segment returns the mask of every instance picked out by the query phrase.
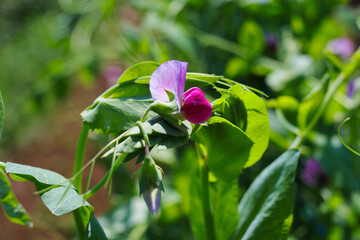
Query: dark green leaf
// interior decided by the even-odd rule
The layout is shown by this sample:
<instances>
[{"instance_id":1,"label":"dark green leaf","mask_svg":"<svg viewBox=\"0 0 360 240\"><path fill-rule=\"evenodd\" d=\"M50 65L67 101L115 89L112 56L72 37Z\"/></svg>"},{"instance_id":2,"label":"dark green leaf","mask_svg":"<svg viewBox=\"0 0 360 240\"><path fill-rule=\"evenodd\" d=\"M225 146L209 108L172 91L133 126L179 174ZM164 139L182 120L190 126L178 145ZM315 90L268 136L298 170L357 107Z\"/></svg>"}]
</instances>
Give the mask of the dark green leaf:
<instances>
[{"instance_id":1,"label":"dark green leaf","mask_svg":"<svg viewBox=\"0 0 360 240\"><path fill-rule=\"evenodd\" d=\"M236 232L232 239L250 240L251 239L275 240L282 239L285 230L284 225L288 225L288 219L292 212L292 206L294 186L294 179L298 162L300 155L299 151L295 150L289 150L276 159L276 160L263 170L251 185L240 202L238 210L240 217Z\"/></svg>"},{"instance_id":2,"label":"dark green leaf","mask_svg":"<svg viewBox=\"0 0 360 240\"><path fill-rule=\"evenodd\" d=\"M236 84L225 93L214 103L213 108L215 115L219 115L231 122L243 130L250 139L254 143L251 149L249 158L244 167L249 167L256 163L261 157L268 145L270 131L269 130L269 123L268 116L264 101L262 99L252 92L243 88L240 84Z\"/></svg>"},{"instance_id":3,"label":"dark green leaf","mask_svg":"<svg viewBox=\"0 0 360 240\"><path fill-rule=\"evenodd\" d=\"M87 239L90 240L107 240L106 234L105 233L102 227L98 221L95 216L92 216L88 225L87 230Z\"/></svg>"},{"instance_id":4,"label":"dark green leaf","mask_svg":"<svg viewBox=\"0 0 360 240\"><path fill-rule=\"evenodd\" d=\"M218 178L225 181L230 181L236 179L241 172L250 155L250 151L253 144L251 140L241 129L222 117L211 117L208 122L208 126L202 126L200 130L194 134L193 139L204 146L207 152L207 163L210 169L215 175Z\"/></svg>"},{"instance_id":5,"label":"dark green leaf","mask_svg":"<svg viewBox=\"0 0 360 240\"><path fill-rule=\"evenodd\" d=\"M4 125L5 111L4 105L1 93L0 91L0 138L1 138Z\"/></svg>"},{"instance_id":6,"label":"dark green leaf","mask_svg":"<svg viewBox=\"0 0 360 240\"><path fill-rule=\"evenodd\" d=\"M0 201L3 207L5 214L9 220L15 223L28 226L32 228L33 224L31 220L26 211L16 198L11 186L11 184L5 173L1 168L0 171Z\"/></svg>"},{"instance_id":7,"label":"dark green leaf","mask_svg":"<svg viewBox=\"0 0 360 240\"><path fill-rule=\"evenodd\" d=\"M81 113L84 123L89 125L90 129L94 130L98 130L105 134L112 133L120 133L134 126L135 122L140 120L143 115L146 111L148 107L153 101L149 99L138 100L129 98L101 98L96 101L93 105L89 107ZM155 115L151 111L148 116L149 118Z\"/></svg>"}]
</instances>

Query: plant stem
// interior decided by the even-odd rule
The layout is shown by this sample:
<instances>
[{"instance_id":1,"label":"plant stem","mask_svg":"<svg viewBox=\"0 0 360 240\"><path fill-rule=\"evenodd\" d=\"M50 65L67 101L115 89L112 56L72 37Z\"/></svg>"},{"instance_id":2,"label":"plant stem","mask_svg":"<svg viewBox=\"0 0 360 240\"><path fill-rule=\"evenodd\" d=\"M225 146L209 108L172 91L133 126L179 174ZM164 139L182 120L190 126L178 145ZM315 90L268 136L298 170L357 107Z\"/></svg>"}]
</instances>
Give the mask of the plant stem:
<instances>
[{"instance_id":1,"label":"plant stem","mask_svg":"<svg viewBox=\"0 0 360 240\"><path fill-rule=\"evenodd\" d=\"M204 216L206 232L207 240L216 240L216 238L214 226L214 222L212 214L210 205L209 192L209 171L208 166L204 164L201 168L200 177L201 177L202 197L203 216Z\"/></svg>"},{"instance_id":2,"label":"plant stem","mask_svg":"<svg viewBox=\"0 0 360 240\"><path fill-rule=\"evenodd\" d=\"M112 171L111 168L104 177L90 190L86 193L84 194L83 198L86 199L90 198L92 196L107 182L108 178L112 176L123 161L125 159L126 155L126 153L123 153L118 157L113 166Z\"/></svg>"},{"instance_id":3,"label":"plant stem","mask_svg":"<svg viewBox=\"0 0 360 240\"><path fill-rule=\"evenodd\" d=\"M85 240L86 238L86 228L84 224L84 222L82 218L81 210L79 209L77 209L73 211L74 221L75 219L76 228L77 238L80 240Z\"/></svg>"},{"instance_id":4,"label":"plant stem","mask_svg":"<svg viewBox=\"0 0 360 240\"><path fill-rule=\"evenodd\" d=\"M295 148L299 148L308 136L317 123L320 118L327 107L330 101L340 86L350 78L353 73L357 70L357 68L360 64L360 47L354 54L351 62L346 65L347 66L351 66L347 69L347 73L340 73L335 80L330 86L327 91L324 98L312 119L305 130L299 133L295 139L290 146L289 149Z\"/></svg>"},{"instance_id":5,"label":"plant stem","mask_svg":"<svg viewBox=\"0 0 360 240\"><path fill-rule=\"evenodd\" d=\"M82 169L84 161L85 152L87 141L89 131L89 127L87 125L83 125L81 131L79 138L77 147L76 152L74 165L74 169L73 171L74 175L78 173L80 169ZM80 195L82 192L82 172L80 172L75 178L73 183L75 187L76 187Z\"/></svg>"}]
</instances>

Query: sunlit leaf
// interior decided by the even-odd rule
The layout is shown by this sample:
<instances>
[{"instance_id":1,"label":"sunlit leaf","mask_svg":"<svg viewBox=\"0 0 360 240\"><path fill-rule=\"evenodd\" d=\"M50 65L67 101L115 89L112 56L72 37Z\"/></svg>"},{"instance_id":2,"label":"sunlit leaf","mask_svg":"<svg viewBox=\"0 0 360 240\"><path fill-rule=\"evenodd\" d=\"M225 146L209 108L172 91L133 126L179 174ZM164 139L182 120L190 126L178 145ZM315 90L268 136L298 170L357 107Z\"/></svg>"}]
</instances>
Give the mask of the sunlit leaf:
<instances>
[{"instance_id":1,"label":"sunlit leaf","mask_svg":"<svg viewBox=\"0 0 360 240\"><path fill-rule=\"evenodd\" d=\"M201 144L206 148L207 154L207 158L206 160L210 170L214 173L216 177L225 181L230 181L236 179L241 172L250 155L250 150L254 143L252 141L241 129L222 117L213 117L209 119L207 126L204 126L191 138Z\"/></svg>"},{"instance_id":2,"label":"sunlit leaf","mask_svg":"<svg viewBox=\"0 0 360 240\"><path fill-rule=\"evenodd\" d=\"M268 145L269 137L269 123L268 116L264 101L254 93L243 88L240 84L237 84L227 90L229 91L225 93L213 104L213 110L215 114L225 118L244 131L254 144L251 149L249 158L244 167L249 167L256 163L261 157Z\"/></svg>"},{"instance_id":3,"label":"sunlit leaf","mask_svg":"<svg viewBox=\"0 0 360 240\"><path fill-rule=\"evenodd\" d=\"M161 65L155 62L147 61L145 62L141 62L132 66L125 71L120 77L118 81L118 83L126 82L126 81L138 79L138 78L146 76L151 76L154 71Z\"/></svg>"}]
</instances>

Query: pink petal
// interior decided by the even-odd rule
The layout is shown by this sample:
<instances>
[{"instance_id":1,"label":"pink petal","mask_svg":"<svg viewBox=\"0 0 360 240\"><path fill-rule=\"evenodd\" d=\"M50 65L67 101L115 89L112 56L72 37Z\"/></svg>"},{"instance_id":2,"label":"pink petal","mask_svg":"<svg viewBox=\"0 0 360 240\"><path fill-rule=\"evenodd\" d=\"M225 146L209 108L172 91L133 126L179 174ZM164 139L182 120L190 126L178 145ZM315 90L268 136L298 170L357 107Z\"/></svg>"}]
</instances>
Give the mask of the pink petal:
<instances>
[{"instance_id":1,"label":"pink petal","mask_svg":"<svg viewBox=\"0 0 360 240\"><path fill-rule=\"evenodd\" d=\"M209 119L212 113L212 107L211 105L205 97L205 96L202 90L196 87L187 90L184 94L182 112L185 118L192 123L197 124L202 123Z\"/></svg>"},{"instance_id":2,"label":"pink petal","mask_svg":"<svg viewBox=\"0 0 360 240\"><path fill-rule=\"evenodd\" d=\"M152 97L154 101L159 100L165 102L169 102L168 96L165 90L172 92L175 96L175 100L177 105L180 113L181 105L181 101L183 94L185 85L186 73L188 62L180 62L175 60L171 60L164 63L159 66L153 73L150 79L150 90Z\"/></svg>"}]
</instances>

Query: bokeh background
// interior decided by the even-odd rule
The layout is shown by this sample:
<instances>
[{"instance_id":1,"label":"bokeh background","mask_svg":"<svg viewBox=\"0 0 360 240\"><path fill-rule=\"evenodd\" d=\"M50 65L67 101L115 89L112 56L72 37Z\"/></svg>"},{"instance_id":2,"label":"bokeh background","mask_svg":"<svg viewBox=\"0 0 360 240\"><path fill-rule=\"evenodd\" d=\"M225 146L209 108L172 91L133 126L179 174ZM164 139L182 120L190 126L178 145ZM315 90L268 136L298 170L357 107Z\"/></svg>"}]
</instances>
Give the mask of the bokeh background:
<instances>
[{"instance_id":1,"label":"bokeh background","mask_svg":"<svg viewBox=\"0 0 360 240\"><path fill-rule=\"evenodd\" d=\"M258 173L285 149L295 136L283 125L283 116L296 125L298 105L318 83L326 70L333 67L324 56L327 52L337 55L344 63L359 46L360 1L334 0L314 1L310 0L128 0L2 0L0 6L0 86L6 109L5 128L0 143L0 159L50 169L71 178L77 139L82 125L80 112L93 102L98 95L114 84L125 69L138 62L148 60L162 62L172 59L189 62L189 71L218 74L259 89L269 94L267 103L272 131L269 148L260 162L243 173L239 179L240 193L244 192ZM343 137L354 149L360 149L359 132L360 79L354 78L336 94L315 132L306 145L296 179L294 218L290 239L360 239L360 159L342 146L337 134L338 125L349 115L353 119L343 127ZM131 177L135 167L132 161L119 168L115 176L112 196L109 200L106 188L89 199L110 239L192 239L188 216L189 204L188 188L190 180L186 173L192 166L191 157L194 153L191 147L185 147L177 151L166 152L157 158L166 172L166 191L159 216L150 217L143 201L138 195L136 178ZM0 239L73 239L75 235L74 224L71 214L59 217L53 216L42 203L31 183L12 182L15 193L34 221L34 229L11 224L0 211ZM87 160L92 157L108 139L92 132L87 151ZM104 175L110 163L105 161L97 164L92 181L94 183Z\"/></svg>"}]
</instances>

